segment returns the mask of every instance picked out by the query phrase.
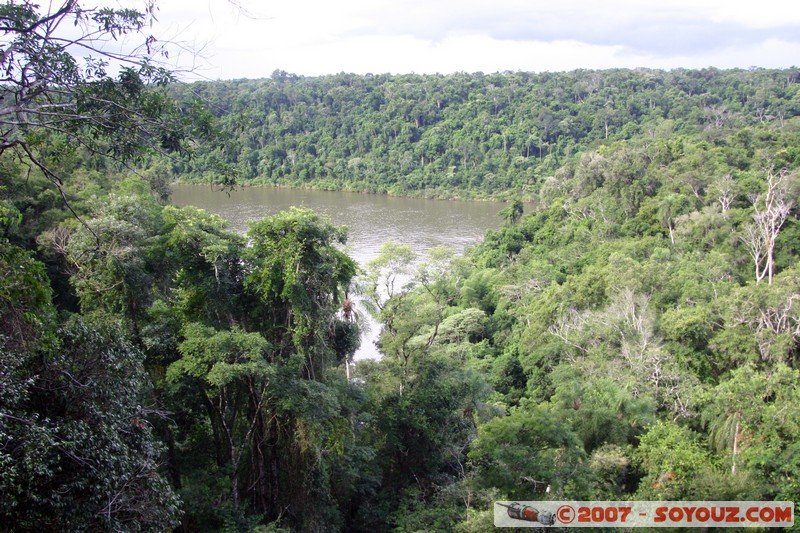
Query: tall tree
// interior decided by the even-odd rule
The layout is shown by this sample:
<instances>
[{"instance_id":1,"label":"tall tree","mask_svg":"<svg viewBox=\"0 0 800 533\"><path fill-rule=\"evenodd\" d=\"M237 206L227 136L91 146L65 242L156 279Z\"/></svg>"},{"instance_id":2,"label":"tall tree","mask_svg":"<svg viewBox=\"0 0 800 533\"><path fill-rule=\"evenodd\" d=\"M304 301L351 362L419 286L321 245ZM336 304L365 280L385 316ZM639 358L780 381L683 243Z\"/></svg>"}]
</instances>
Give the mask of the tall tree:
<instances>
[{"instance_id":1,"label":"tall tree","mask_svg":"<svg viewBox=\"0 0 800 533\"><path fill-rule=\"evenodd\" d=\"M208 441L213 443L214 465L227 486L214 505L231 507L234 515L256 512L273 521L288 513L286 520L307 531L323 531L340 518L334 502L332 468L348 469L339 459L354 437L345 403L349 388L336 384L330 370L345 361L359 338L357 326L343 316L344 293L357 269L354 262L335 246L347 237L344 229L330 225L309 209L295 209L252 224L246 242L224 235L214 218L192 210L166 209L170 232L164 244L172 243L177 255L186 256L173 301L187 320L180 333L179 358L169 365L166 375L178 404L192 397L200 400L186 409ZM239 295L237 308L203 302L209 299L220 299L219 286L232 295ZM186 476L195 485L196 472L189 471ZM187 445L193 446L194 435L186 435ZM313 510L304 509L313 500Z\"/></svg>"},{"instance_id":2,"label":"tall tree","mask_svg":"<svg viewBox=\"0 0 800 533\"><path fill-rule=\"evenodd\" d=\"M753 222L745 228L744 239L755 265L755 277L757 284L766 278L771 286L773 280L774 270L774 256L777 237L793 206L793 201L788 198L788 183L790 174L787 169L782 169L776 172L771 167L767 172L767 189L765 193L757 195L753 200Z\"/></svg>"}]
</instances>

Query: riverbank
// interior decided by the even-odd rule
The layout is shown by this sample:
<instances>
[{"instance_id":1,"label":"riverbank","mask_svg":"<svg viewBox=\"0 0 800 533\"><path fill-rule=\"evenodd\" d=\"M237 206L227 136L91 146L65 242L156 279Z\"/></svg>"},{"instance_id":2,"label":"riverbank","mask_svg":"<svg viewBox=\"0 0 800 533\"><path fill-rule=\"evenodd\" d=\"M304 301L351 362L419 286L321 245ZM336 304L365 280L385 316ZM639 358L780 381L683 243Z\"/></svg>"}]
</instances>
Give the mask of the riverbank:
<instances>
[{"instance_id":1,"label":"riverbank","mask_svg":"<svg viewBox=\"0 0 800 533\"><path fill-rule=\"evenodd\" d=\"M345 187L330 186L315 183L291 184L256 179L237 182L236 188L265 187L280 189L316 191L321 192L338 192L365 195L372 195L399 198L410 198L430 200L459 201L506 203L520 198L526 204L534 203L534 198L530 195L518 194L514 191L506 191L492 195L482 195L468 191L449 191L434 189L427 189L418 191L376 190L363 189L344 186ZM195 180L180 179L173 181L173 185L194 185L201 186L210 184Z\"/></svg>"}]
</instances>

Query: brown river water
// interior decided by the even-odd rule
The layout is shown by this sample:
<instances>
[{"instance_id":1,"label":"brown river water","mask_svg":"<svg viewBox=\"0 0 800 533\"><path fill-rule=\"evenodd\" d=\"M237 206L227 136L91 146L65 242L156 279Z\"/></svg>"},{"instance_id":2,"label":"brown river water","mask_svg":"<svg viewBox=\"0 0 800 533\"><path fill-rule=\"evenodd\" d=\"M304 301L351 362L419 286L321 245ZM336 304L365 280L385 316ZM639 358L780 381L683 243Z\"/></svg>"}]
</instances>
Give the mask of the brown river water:
<instances>
[{"instance_id":1,"label":"brown river water","mask_svg":"<svg viewBox=\"0 0 800 533\"><path fill-rule=\"evenodd\" d=\"M313 209L337 225L348 226L348 239L346 251L362 266L377 256L383 243L389 240L409 246L422 257L430 247L445 245L460 253L468 246L481 240L487 230L498 228L502 222L498 214L505 204L493 202L434 200L341 192L305 190L265 187L246 187L227 194L208 186L179 184L173 187L172 203L179 207L191 205L221 216L229 221L233 230L245 232L249 222L273 215L294 206ZM380 328L373 320L370 330L362 339L362 346L356 354L356 359L381 357L374 344Z\"/></svg>"}]
</instances>

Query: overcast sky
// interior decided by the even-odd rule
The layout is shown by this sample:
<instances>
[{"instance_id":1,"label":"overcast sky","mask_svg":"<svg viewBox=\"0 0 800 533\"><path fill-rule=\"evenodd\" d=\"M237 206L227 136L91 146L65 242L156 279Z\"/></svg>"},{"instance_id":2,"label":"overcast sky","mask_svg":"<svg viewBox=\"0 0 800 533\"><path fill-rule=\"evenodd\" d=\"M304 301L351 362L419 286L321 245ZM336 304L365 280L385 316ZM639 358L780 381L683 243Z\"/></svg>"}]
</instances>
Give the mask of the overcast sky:
<instances>
[{"instance_id":1,"label":"overcast sky","mask_svg":"<svg viewBox=\"0 0 800 533\"><path fill-rule=\"evenodd\" d=\"M277 69L308 76L336 73L429 73L521 71L554 71L622 67L678 68L788 67L800 64L800 0L438 0L160 0L159 25L153 32L203 50L199 57L184 53L178 58L182 65L194 67L196 76L210 79L265 78Z\"/></svg>"}]
</instances>

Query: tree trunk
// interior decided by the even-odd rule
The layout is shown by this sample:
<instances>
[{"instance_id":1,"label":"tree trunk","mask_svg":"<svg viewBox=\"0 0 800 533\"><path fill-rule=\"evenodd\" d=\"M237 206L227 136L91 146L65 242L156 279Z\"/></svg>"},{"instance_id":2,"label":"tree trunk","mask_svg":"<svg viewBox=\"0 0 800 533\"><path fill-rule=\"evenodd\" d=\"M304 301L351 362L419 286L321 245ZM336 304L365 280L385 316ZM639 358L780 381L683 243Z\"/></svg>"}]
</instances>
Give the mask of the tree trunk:
<instances>
[{"instance_id":1,"label":"tree trunk","mask_svg":"<svg viewBox=\"0 0 800 533\"><path fill-rule=\"evenodd\" d=\"M736 474L736 460L739 449L738 444L741 427L740 423L741 421L741 413L737 411L736 416L736 424L734 436L733 441L733 448L732 471L731 469L732 474Z\"/></svg>"}]
</instances>

